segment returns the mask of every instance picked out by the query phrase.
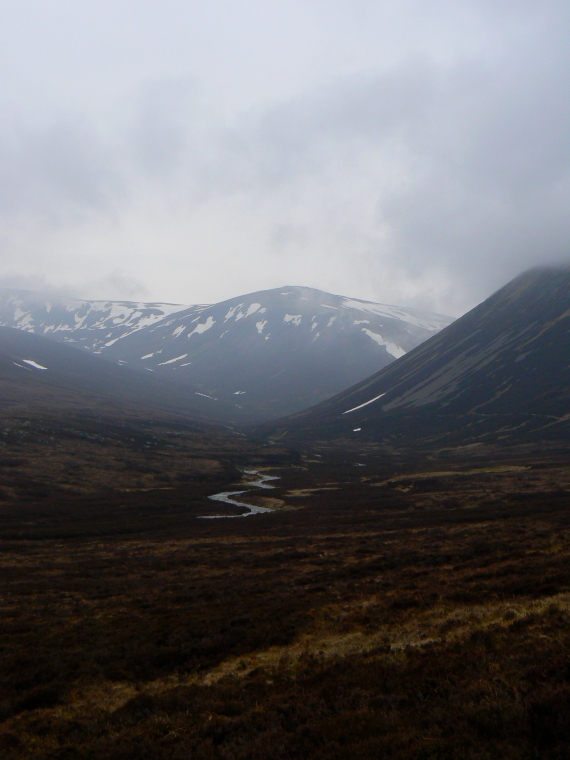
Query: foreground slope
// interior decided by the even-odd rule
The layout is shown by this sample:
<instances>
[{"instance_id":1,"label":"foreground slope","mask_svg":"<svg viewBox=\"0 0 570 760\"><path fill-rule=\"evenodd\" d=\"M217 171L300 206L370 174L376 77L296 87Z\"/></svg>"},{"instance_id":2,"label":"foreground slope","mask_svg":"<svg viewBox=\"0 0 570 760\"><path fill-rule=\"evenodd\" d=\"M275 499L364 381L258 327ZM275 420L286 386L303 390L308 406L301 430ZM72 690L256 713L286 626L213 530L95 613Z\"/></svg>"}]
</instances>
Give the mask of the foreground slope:
<instances>
[{"instance_id":1,"label":"foreground slope","mask_svg":"<svg viewBox=\"0 0 570 760\"><path fill-rule=\"evenodd\" d=\"M116 760L291 760L522 760L564 760L570 737L570 477L566 457L557 461L485 462L442 473L410 472L406 482L389 480L391 472L370 462L366 469L306 461L303 467L278 468L279 497L298 506L244 520L199 520L217 483L209 491L176 477L158 489L123 487L72 499L63 494L11 505L0 500L0 755L3 760L51 760L73 758Z\"/></svg>"},{"instance_id":2,"label":"foreground slope","mask_svg":"<svg viewBox=\"0 0 570 760\"><path fill-rule=\"evenodd\" d=\"M361 383L318 406L275 425L271 430L273 436L285 439L322 439L333 438L377 440L400 445L448 443L476 443L491 440L566 439L570 424L570 267L534 269L518 277L454 323L395 363Z\"/></svg>"}]
</instances>

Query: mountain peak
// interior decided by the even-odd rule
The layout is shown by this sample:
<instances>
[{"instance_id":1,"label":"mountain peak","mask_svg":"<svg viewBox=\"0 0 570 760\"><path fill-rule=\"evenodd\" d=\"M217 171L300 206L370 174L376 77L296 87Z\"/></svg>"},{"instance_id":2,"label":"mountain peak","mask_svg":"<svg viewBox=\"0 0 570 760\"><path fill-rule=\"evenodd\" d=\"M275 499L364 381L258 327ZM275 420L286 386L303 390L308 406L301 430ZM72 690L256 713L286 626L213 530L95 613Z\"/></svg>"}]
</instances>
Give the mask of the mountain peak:
<instances>
[{"instance_id":1,"label":"mountain peak","mask_svg":"<svg viewBox=\"0 0 570 760\"><path fill-rule=\"evenodd\" d=\"M286 286L237 296L217 304L183 305L121 301L68 301L0 290L0 323L53 338L138 368L162 374L179 382L189 384L204 396L222 400L233 407L239 417L248 416L251 420L274 418L312 405L362 379L400 357L452 321L444 316L402 307L374 303L300 286Z\"/></svg>"}]
</instances>

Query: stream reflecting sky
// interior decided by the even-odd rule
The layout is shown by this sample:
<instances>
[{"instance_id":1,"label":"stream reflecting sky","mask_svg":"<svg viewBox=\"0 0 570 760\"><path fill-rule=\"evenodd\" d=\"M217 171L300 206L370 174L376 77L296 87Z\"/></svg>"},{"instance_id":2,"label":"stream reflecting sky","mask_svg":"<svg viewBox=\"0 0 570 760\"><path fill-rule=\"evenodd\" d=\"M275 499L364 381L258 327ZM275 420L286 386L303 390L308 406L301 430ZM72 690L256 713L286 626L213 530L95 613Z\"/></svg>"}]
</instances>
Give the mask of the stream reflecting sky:
<instances>
[{"instance_id":1,"label":"stream reflecting sky","mask_svg":"<svg viewBox=\"0 0 570 760\"><path fill-rule=\"evenodd\" d=\"M139 299L190 303L218 301L245 292L287 284L311 286L346 295L460 314L527 267L570 260L570 149L569 36L570 4L556 1L448 0L385 2L366 0L161 0L0 0L0 284L84 297Z\"/></svg>"}]
</instances>

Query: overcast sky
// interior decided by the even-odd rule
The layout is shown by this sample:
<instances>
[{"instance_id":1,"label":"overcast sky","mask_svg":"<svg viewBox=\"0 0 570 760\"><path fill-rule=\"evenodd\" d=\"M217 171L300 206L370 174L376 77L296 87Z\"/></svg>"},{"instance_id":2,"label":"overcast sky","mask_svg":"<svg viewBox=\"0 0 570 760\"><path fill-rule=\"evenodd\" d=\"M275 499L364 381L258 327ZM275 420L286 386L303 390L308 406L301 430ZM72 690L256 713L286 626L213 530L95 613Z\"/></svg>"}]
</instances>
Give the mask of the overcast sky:
<instances>
[{"instance_id":1,"label":"overcast sky","mask_svg":"<svg viewBox=\"0 0 570 760\"><path fill-rule=\"evenodd\" d=\"M0 0L0 285L49 290L78 297L153 300L187 303L212 302L260 289L302 284L345 295L460 314L529 266L570 260L570 5L567 0L399 0L34 0Z\"/></svg>"}]
</instances>

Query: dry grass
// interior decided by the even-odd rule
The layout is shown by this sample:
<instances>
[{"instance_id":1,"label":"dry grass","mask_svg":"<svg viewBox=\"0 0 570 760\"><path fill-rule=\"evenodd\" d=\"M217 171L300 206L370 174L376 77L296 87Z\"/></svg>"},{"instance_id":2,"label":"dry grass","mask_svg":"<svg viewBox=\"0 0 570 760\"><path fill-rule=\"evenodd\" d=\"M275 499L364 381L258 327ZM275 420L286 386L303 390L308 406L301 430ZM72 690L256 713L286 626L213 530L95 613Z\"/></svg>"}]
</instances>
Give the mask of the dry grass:
<instances>
[{"instance_id":1,"label":"dry grass","mask_svg":"<svg viewBox=\"0 0 570 760\"><path fill-rule=\"evenodd\" d=\"M89 758L173 760L192 758L401 758L406 760L564 758L570 739L570 472L563 462L472 467L459 478L455 470L387 474L369 463L365 482L355 465L284 470L272 497L287 504L292 491L306 491L302 509L241 520L202 521L194 518L210 509L207 484L193 486L193 498L183 489L107 493L66 504L59 499L26 506L0 522L1 756L7 760Z\"/></svg>"}]
</instances>

